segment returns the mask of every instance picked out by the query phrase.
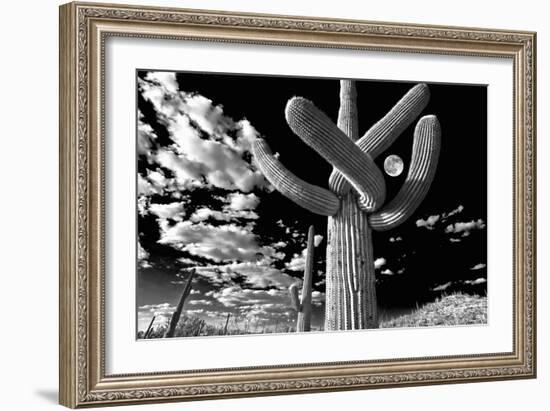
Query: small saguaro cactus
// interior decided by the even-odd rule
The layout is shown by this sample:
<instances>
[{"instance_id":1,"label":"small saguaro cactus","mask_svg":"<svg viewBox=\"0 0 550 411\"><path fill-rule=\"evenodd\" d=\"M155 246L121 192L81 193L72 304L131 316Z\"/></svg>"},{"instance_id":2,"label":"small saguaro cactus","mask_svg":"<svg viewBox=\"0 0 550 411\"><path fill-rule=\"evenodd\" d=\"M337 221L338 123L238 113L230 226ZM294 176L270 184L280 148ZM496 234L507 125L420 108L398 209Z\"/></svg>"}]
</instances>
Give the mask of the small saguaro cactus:
<instances>
[{"instance_id":1,"label":"small saguaro cactus","mask_svg":"<svg viewBox=\"0 0 550 411\"><path fill-rule=\"evenodd\" d=\"M277 190L299 205L314 213L328 216L327 240L326 301L325 330L339 330L373 328L378 327L378 321L372 236L372 230L381 231L392 229L408 219L424 199L434 177L440 150L440 124L434 115L423 116L415 126L411 162L406 179L395 198L385 204L386 190L384 178L374 159L391 146L394 141L418 116L428 103L429 91L427 84L417 84L380 120L359 139L355 82L343 79L340 83L340 105L337 124L305 98L295 97L288 101L285 112L287 122L294 133L318 153L334 167L328 182L329 189L310 184L300 179L282 165L263 139L257 139L253 145L253 154L261 171Z\"/></svg>"},{"instance_id":2,"label":"small saguaro cactus","mask_svg":"<svg viewBox=\"0 0 550 411\"><path fill-rule=\"evenodd\" d=\"M149 336L152 330L152 327L156 318L156 317L154 314L153 316L149 324L149 325L143 335L144 340L145 339L149 338Z\"/></svg>"},{"instance_id":3,"label":"small saguaro cactus","mask_svg":"<svg viewBox=\"0 0 550 411\"><path fill-rule=\"evenodd\" d=\"M295 283L290 286L289 290L292 306L297 312L297 320L296 331L299 332L311 331L312 295L312 279L313 275L314 247L315 247L314 240L315 233L313 225L310 225L308 233L308 239L305 259L304 276L302 290L301 301L298 296L298 285Z\"/></svg>"},{"instance_id":4,"label":"small saguaro cactus","mask_svg":"<svg viewBox=\"0 0 550 411\"><path fill-rule=\"evenodd\" d=\"M177 307L170 320L169 326L164 336L165 338L169 338L174 337L175 331L181 315L185 301L190 293L191 289L192 280L195 273L195 269L188 270L189 274Z\"/></svg>"},{"instance_id":5,"label":"small saguaro cactus","mask_svg":"<svg viewBox=\"0 0 550 411\"><path fill-rule=\"evenodd\" d=\"M223 335L227 335L229 321L231 316L231 313L228 313L226 319L225 325L223 331Z\"/></svg>"}]
</instances>

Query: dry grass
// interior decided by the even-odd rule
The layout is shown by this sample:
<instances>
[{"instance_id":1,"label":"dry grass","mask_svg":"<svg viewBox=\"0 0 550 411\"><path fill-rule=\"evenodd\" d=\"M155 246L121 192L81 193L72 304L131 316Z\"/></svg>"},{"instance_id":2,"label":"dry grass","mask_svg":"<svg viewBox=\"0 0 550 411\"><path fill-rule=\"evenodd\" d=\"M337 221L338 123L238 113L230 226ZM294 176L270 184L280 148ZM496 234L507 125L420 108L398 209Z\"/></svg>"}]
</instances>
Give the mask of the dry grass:
<instances>
[{"instance_id":1,"label":"dry grass","mask_svg":"<svg viewBox=\"0 0 550 411\"><path fill-rule=\"evenodd\" d=\"M284 333L295 332L294 328L280 325L278 328L253 321L242 321L236 323L233 317L226 330L223 320L218 324L209 324L197 317L193 316L181 315L173 337L215 336L226 335L268 334L275 333ZM168 325L169 324L166 321L155 324L146 339L153 339L164 338ZM144 331L139 331L137 335L137 339L145 339Z\"/></svg>"},{"instance_id":2,"label":"dry grass","mask_svg":"<svg viewBox=\"0 0 550 411\"><path fill-rule=\"evenodd\" d=\"M443 296L433 303L429 303L421 307L412 313L381 322L380 328L418 327L427 326L443 326L462 325L487 324L487 298L484 296L475 296L458 293Z\"/></svg>"},{"instance_id":3,"label":"dry grass","mask_svg":"<svg viewBox=\"0 0 550 411\"><path fill-rule=\"evenodd\" d=\"M398 328L432 326L448 326L487 324L487 298L483 296L471 295L457 293L443 296L433 302L425 305L409 313L406 309L387 311L382 311L380 317L380 328ZM264 334L276 332L281 333L296 332L292 327L280 327L277 331L271 327L265 327L242 322L238 325L232 322L226 331L222 323L218 326L207 324L202 320L196 317L183 315L179 322L174 337L258 334ZM163 338L167 326L166 322L154 326L148 338ZM138 339L144 338L142 330L138 334ZM322 331L322 327L315 330Z\"/></svg>"}]
</instances>

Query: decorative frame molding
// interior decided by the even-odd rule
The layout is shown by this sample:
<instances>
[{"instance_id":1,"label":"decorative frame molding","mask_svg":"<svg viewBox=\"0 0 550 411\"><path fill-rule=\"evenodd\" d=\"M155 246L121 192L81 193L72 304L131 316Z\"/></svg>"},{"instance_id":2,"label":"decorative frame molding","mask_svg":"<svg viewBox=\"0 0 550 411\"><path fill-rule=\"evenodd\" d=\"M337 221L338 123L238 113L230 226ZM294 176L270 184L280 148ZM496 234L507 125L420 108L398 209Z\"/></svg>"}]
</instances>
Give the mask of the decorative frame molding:
<instances>
[{"instance_id":1,"label":"decorative frame molding","mask_svg":"<svg viewBox=\"0 0 550 411\"><path fill-rule=\"evenodd\" d=\"M60 403L69 407L96 406L174 400L194 400L272 394L279 394L493 380L517 378L532 378L536 376L535 237L536 233L535 192L535 136L536 34L525 32L328 19L84 3L70 3L60 7L60 337ZM298 365L115 376L106 376L104 370L103 290L104 262L103 173L103 84L104 40L109 36L126 36L148 38L197 39L210 41L394 51L412 53L488 56L514 59L514 243L514 352L480 355Z\"/></svg>"}]
</instances>

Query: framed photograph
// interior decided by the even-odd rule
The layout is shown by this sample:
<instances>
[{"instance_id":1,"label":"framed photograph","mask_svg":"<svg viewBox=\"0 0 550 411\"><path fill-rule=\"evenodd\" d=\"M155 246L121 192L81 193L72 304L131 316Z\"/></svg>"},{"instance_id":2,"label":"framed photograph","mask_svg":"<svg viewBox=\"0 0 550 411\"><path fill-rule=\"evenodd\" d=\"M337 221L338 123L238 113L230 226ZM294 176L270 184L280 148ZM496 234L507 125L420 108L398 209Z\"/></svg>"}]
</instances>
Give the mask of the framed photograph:
<instances>
[{"instance_id":1,"label":"framed photograph","mask_svg":"<svg viewBox=\"0 0 550 411\"><path fill-rule=\"evenodd\" d=\"M511 31L84 3L70 3L60 7L60 403L75 407L467 382L536 377L535 240L535 33Z\"/></svg>"}]
</instances>

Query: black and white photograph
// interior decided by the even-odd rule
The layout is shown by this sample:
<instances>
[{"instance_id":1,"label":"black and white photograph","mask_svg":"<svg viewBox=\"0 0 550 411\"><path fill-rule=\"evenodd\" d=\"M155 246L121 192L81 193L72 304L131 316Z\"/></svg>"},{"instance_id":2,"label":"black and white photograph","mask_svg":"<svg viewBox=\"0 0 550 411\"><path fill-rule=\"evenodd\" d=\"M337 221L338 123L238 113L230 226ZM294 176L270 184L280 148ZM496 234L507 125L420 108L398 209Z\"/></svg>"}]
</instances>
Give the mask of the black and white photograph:
<instances>
[{"instance_id":1,"label":"black and white photograph","mask_svg":"<svg viewBox=\"0 0 550 411\"><path fill-rule=\"evenodd\" d=\"M136 253L136 339L147 339L364 330L386 328L477 326L487 323L487 85L357 79L320 78L139 69L136 73L136 208L137 212Z\"/></svg>"}]
</instances>

